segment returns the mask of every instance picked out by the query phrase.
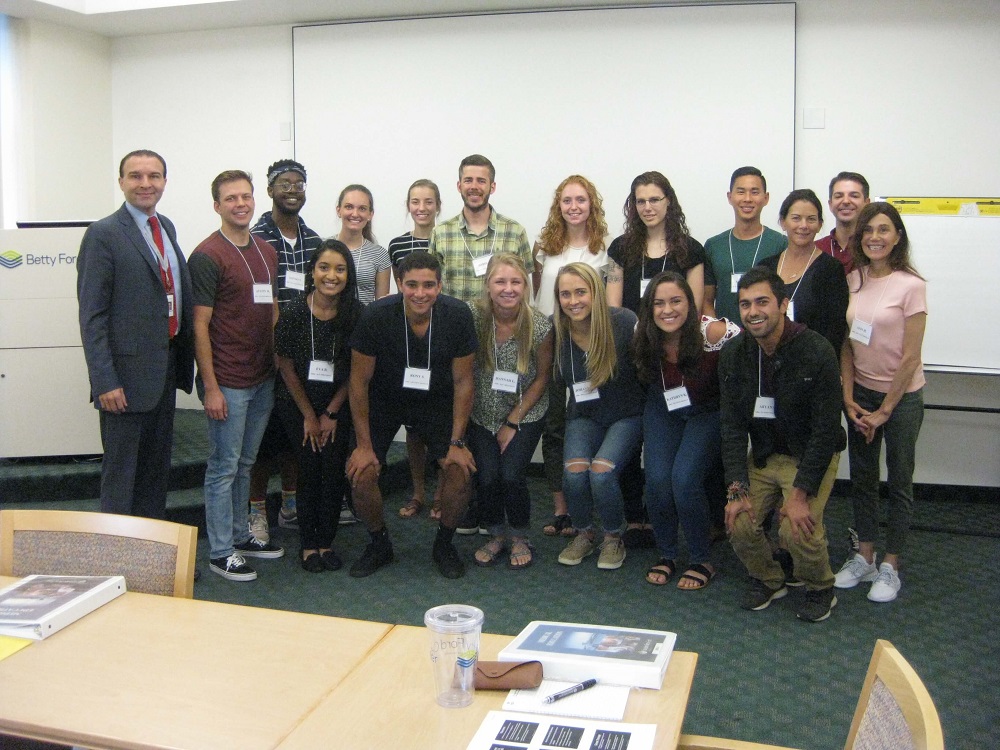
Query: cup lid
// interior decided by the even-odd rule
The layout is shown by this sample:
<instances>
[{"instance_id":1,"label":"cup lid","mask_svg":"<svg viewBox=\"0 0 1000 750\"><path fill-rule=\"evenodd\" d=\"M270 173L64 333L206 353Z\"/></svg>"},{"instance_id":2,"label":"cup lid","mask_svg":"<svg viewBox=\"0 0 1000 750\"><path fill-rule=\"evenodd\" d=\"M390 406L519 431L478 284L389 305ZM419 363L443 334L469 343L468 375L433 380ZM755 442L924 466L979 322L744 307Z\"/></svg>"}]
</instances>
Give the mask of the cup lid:
<instances>
[{"instance_id":1,"label":"cup lid","mask_svg":"<svg viewBox=\"0 0 1000 750\"><path fill-rule=\"evenodd\" d=\"M454 633L465 632L476 627L481 627L484 620L484 613L480 609L470 605L454 604L444 604L430 609L424 614L425 625L439 632Z\"/></svg>"}]
</instances>

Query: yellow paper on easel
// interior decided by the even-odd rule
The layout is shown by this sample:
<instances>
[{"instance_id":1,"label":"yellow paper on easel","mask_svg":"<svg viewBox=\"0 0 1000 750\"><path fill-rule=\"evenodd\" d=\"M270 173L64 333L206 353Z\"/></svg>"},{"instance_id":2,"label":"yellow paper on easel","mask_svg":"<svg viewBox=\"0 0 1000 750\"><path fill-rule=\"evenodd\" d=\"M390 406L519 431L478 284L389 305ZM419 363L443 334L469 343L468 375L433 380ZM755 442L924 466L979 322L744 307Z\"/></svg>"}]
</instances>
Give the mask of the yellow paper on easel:
<instances>
[{"instance_id":1,"label":"yellow paper on easel","mask_svg":"<svg viewBox=\"0 0 1000 750\"><path fill-rule=\"evenodd\" d=\"M33 643L32 639L26 639L9 636L0 636L0 661Z\"/></svg>"},{"instance_id":2,"label":"yellow paper on easel","mask_svg":"<svg viewBox=\"0 0 1000 750\"><path fill-rule=\"evenodd\" d=\"M886 197L882 199L891 204L903 215L931 215L954 216L1000 216L1000 198L970 197Z\"/></svg>"}]
</instances>

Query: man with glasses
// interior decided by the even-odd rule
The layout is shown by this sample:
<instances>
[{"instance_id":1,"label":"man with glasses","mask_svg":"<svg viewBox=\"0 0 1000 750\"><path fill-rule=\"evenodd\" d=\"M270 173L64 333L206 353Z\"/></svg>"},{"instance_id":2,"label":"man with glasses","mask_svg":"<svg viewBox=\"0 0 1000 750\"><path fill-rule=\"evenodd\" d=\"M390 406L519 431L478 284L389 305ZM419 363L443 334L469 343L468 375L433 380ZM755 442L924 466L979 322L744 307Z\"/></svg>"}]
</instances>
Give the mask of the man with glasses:
<instances>
[{"instance_id":1,"label":"man with glasses","mask_svg":"<svg viewBox=\"0 0 1000 750\"><path fill-rule=\"evenodd\" d=\"M312 253L322 242L321 237L306 225L299 213L306 202L306 168L295 160L284 159L275 162L267 170L267 194L272 200L272 209L263 214L252 229L252 234L268 242L275 251L278 259L277 289L279 308L284 306L304 291L306 265ZM265 542L270 540L266 508L267 487L276 463L280 463L282 502L278 517L279 526L297 528L296 494L297 478L297 462L295 446L290 445L277 414L272 414L259 450L257 460L251 475L250 500L250 528L255 537Z\"/></svg>"}]
</instances>

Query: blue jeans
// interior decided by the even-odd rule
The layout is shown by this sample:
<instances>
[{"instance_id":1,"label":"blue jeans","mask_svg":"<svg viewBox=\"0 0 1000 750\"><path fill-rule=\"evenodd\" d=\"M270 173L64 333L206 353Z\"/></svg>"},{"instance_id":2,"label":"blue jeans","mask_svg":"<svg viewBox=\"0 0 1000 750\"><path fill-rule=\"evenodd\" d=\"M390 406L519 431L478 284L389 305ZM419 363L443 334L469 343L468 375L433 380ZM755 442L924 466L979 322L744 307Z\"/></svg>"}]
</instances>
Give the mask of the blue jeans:
<instances>
[{"instance_id":1,"label":"blue jeans","mask_svg":"<svg viewBox=\"0 0 1000 750\"><path fill-rule=\"evenodd\" d=\"M208 433L210 453L207 461L204 486L206 510L206 520L211 559L231 556L235 544L245 542L249 538L248 515L250 472L267 425L273 403L273 377L245 390L221 387L227 406L227 418L223 420L208 419Z\"/></svg>"},{"instance_id":2,"label":"blue jeans","mask_svg":"<svg viewBox=\"0 0 1000 750\"><path fill-rule=\"evenodd\" d=\"M912 513L913 497L912 481L915 464L915 448L924 416L922 389L903 395L886 423L877 430L871 443L866 443L862 434L853 428L849 428L849 450L851 489L850 493L859 540L865 542L876 542L880 508L879 490L881 446L884 438L886 449L887 481L889 492L889 512L885 551L889 554L903 553ZM876 411L886 395L855 383L853 393L855 402L865 410Z\"/></svg>"},{"instance_id":3,"label":"blue jeans","mask_svg":"<svg viewBox=\"0 0 1000 750\"><path fill-rule=\"evenodd\" d=\"M567 422L565 437L563 486L570 515L576 529L591 529L595 507L600 518L604 531L608 533L619 533L624 523L622 491L620 485L621 471L638 449L642 427L642 417L638 415L618 420L606 428L591 419L580 417ZM572 471L570 464L581 459L591 465L583 471ZM609 471L595 471L595 460L612 467Z\"/></svg>"},{"instance_id":4,"label":"blue jeans","mask_svg":"<svg viewBox=\"0 0 1000 750\"><path fill-rule=\"evenodd\" d=\"M660 555L665 559L676 560L678 553L678 522L683 529L692 565L707 562L709 558L709 511L705 488L705 474L721 447L719 411L700 411L694 406L672 412L668 411L662 395L656 390L647 402L643 417L643 428L646 438L644 452L646 483L646 503Z\"/></svg>"},{"instance_id":5,"label":"blue jeans","mask_svg":"<svg viewBox=\"0 0 1000 750\"><path fill-rule=\"evenodd\" d=\"M539 440L545 423L544 419L523 424L502 454L496 437L491 431L471 421L468 425L466 436L477 467L475 478L478 491L479 520L489 528L492 533L503 536L505 523L518 532L526 531L530 524L530 496L527 484L526 471Z\"/></svg>"}]
</instances>

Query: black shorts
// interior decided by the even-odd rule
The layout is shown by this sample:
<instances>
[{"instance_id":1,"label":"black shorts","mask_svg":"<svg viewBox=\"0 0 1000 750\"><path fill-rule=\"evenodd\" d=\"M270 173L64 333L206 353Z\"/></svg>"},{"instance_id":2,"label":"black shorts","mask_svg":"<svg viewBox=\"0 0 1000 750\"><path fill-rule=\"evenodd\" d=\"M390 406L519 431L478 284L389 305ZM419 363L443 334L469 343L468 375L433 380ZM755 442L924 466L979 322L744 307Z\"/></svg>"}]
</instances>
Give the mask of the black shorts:
<instances>
[{"instance_id":1,"label":"black shorts","mask_svg":"<svg viewBox=\"0 0 1000 750\"><path fill-rule=\"evenodd\" d=\"M371 409L369 416L370 432L373 449L380 463L385 465L388 450L400 427L406 426L408 433L418 436L427 447L428 457L436 461L445 458L449 450L453 425L451 403L446 409L428 409L418 413L393 413L379 409Z\"/></svg>"}]
</instances>

